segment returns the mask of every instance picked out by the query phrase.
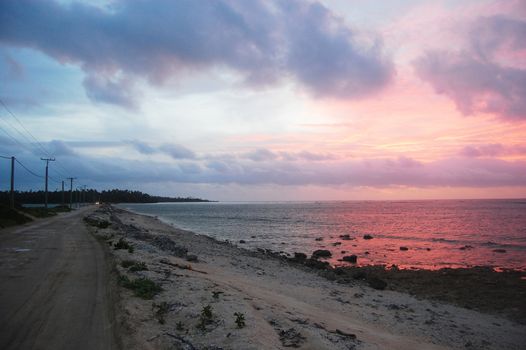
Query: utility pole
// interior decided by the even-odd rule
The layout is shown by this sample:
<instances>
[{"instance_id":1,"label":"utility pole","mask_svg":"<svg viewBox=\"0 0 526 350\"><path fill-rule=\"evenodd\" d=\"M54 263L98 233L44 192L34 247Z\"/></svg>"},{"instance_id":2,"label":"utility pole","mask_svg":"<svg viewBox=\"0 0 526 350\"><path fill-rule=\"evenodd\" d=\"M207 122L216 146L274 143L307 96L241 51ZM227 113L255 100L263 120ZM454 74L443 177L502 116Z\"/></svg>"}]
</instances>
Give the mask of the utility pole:
<instances>
[{"instance_id":1,"label":"utility pole","mask_svg":"<svg viewBox=\"0 0 526 350\"><path fill-rule=\"evenodd\" d=\"M77 178L74 177L68 177L70 178L66 178L70 180L70 204L69 206L71 210L73 207L73 191L72 193L73 185L73 180Z\"/></svg>"},{"instance_id":2,"label":"utility pole","mask_svg":"<svg viewBox=\"0 0 526 350\"><path fill-rule=\"evenodd\" d=\"M47 211L48 207L48 170L49 162L51 161L55 161L55 158L41 158L41 160L46 161L45 178L45 208Z\"/></svg>"},{"instance_id":3,"label":"utility pole","mask_svg":"<svg viewBox=\"0 0 526 350\"><path fill-rule=\"evenodd\" d=\"M14 197L14 180L15 162L15 158L13 155L11 158L11 170L10 189L10 203L11 209L14 209L14 202L15 204Z\"/></svg>"},{"instance_id":4,"label":"utility pole","mask_svg":"<svg viewBox=\"0 0 526 350\"><path fill-rule=\"evenodd\" d=\"M61 205L64 206L65 206L65 201L64 186L64 180L61 181L62 189L62 198Z\"/></svg>"}]
</instances>

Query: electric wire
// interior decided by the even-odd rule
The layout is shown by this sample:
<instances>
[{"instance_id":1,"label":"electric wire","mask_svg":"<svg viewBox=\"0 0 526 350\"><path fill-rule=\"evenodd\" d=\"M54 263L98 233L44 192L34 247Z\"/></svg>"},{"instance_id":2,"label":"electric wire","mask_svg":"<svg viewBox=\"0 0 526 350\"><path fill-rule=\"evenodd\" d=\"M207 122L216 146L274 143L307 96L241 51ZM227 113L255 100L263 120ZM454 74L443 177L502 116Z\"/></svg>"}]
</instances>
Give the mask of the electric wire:
<instances>
[{"instance_id":1,"label":"electric wire","mask_svg":"<svg viewBox=\"0 0 526 350\"><path fill-rule=\"evenodd\" d=\"M39 175L34 172L27 167L17 159L15 157L15 161L21 166L29 173L35 176L36 177L41 178L45 178L45 176Z\"/></svg>"}]
</instances>

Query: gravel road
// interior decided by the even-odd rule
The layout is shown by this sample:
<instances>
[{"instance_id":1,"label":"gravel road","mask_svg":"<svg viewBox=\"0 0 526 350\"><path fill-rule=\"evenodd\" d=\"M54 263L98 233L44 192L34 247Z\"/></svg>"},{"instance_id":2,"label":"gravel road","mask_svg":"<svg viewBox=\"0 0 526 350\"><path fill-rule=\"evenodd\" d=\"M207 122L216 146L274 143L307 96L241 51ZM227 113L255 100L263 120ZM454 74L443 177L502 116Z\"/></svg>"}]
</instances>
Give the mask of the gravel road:
<instances>
[{"instance_id":1,"label":"gravel road","mask_svg":"<svg viewBox=\"0 0 526 350\"><path fill-rule=\"evenodd\" d=\"M31 224L14 228L0 230L0 349L117 349L111 293L108 281L109 271L104 252L99 242L87 232L81 218L94 207L88 207L48 219L39 220Z\"/></svg>"}]
</instances>

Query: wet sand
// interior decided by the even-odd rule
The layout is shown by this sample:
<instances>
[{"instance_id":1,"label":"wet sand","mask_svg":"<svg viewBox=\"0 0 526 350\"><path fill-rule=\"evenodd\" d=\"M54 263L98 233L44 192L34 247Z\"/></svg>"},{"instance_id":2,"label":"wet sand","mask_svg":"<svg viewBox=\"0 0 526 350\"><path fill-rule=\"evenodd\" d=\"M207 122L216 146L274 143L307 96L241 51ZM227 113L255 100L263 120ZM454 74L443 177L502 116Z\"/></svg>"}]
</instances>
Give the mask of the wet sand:
<instances>
[{"instance_id":1,"label":"wet sand","mask_svg":"<svg viewBox=\"0 0 526 350\"><path fill-rule=\"evenodd\" d=\"M438 275L404 275L374 267L363 270L326 268L321 264L292 261L273 252L253 252L234 245L171 227L154 218L104 206L88 218L90 230L107 248L112 255L115 266L114 279L133 281L144 277L159 285L163 289L151 299L138 298L131 289L120 287L117 317L125 349L283 349L287 348L316 349L521 349L526 341L526 327L519 323L521 316L501 307L478 307L481 311L466 309L461 301L438 297L422 286L429 284ZM126 259L141 263L148 270L134 271L121 265ZM472 287L503 290L490 278ZM244 316L245 327L237 328L235 312ZM114 249L120 239L134 249ZM511 297L520 298L519 290ZM505 280L516 278L506 274ZM462 286L450 285L453 290ZM460 279L452 278L448 283ZM510 302L512 310L516 305Z\"/></svg>"}]
</instances>

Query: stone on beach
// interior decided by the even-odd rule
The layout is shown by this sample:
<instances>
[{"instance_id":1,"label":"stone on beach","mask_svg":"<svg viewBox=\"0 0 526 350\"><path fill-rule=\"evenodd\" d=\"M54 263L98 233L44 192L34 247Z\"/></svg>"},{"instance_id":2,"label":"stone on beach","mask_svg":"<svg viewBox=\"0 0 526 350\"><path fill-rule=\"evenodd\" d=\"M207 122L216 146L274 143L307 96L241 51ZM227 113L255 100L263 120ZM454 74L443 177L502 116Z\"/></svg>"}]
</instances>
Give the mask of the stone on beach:
<instances>
[{"instance_id":1,"label":"stone on beach","mask_svg":"<svg viewBox=\"0 0 526 350\"><path fill-rule=\"evenodd\" d=\"M404 246L400 246L399 249L401 251L408 251L409 249L409 248Z\"/></svg>"},{"instance_id":2,"label":"stone on beach","mask_svg":"<svg viewBox=\"0 0 526 350\"><path fill-rule=\"evenodd\" d=\"M363 239L368 240L373 239L373 236L369 234L365 234L363 237Z\"/></svg>"},{"instance_id":3,"label":"stone on beach","mask_svg":"<svg viewBox=\"0 0 526 350\"><path fill-rule=\"evenodd\" d=\"M295 252L294 255L294 259L297 260L303 260L307 259L307 255L304 253L299 252Z\"/></svg>"},{"instance_id":4,"label":"stone on beach","mask_svg":"<svg viewBox=\"0 0 526 350\"><path fill-rule=\"evenodd\" d=\"M333 255L332 254L329 250L318 249L320 250L316 250L312 253L312 257L313 259L322 258L329 258Z\"/></svg>"},{"instance_id":5,"label":"stone on beach","mask_svg":"<svg viewBox=\"0 0 526 350\"><path fill-rule=\"evenodd\" d=\"M349 234L345 234L338 236L341 238L339 239L346 240L350 240L352 239Z\"/></svg>"},{"instance_id":6,"label":"stone on beach","mask_svg":"<svg viewBox=\"0 0 526 350\"><path fill-rule=\"evenodd\" d=\"M344 256L343 256L342 260L346 262L355 263L357 262L357 256L353 254L354 255Z\"/></svg>"}]
</instances>

